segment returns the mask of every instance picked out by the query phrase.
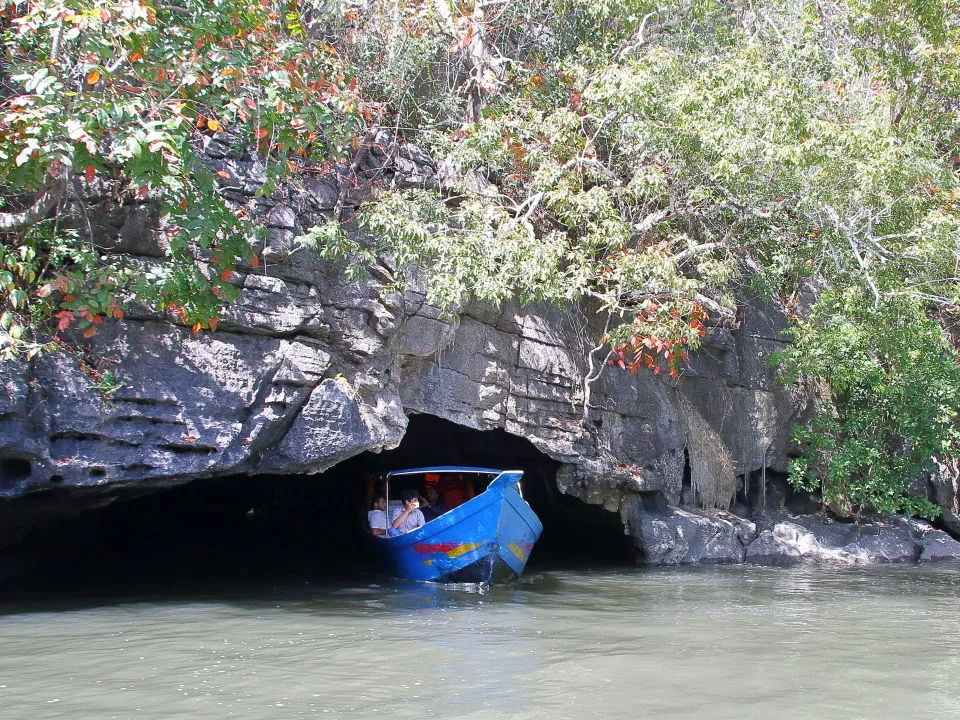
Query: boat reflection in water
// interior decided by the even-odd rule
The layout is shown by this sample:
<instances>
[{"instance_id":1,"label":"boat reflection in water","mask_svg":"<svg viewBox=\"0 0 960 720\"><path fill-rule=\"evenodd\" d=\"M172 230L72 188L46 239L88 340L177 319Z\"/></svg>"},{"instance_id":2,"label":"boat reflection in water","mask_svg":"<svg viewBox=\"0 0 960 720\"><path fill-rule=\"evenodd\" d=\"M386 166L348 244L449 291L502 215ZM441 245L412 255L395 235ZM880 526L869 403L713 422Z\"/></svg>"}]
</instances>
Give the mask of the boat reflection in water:
<instances>
[{"instance_id":1,"label":"boat reflection in water","mask_svg":"<svg viewBox=\"0 0 960 720\"><path fill-rule=\"evenodd\" d=\"M542 523L522 496L519 485L523 471L456 466L438 466L392 471L386 475L385 492L389 505L391 496L399 496L402 490L414 488L422 494L430 485L437 488L447 506L455 506L411 532L391 537L372 538L379 553L387 560L390 571L402 578L455 583L500 583L521 576L534 544L542 533ZM488 483L483 491L473 495L474 489Z\"/></svg>"}]
</instances>

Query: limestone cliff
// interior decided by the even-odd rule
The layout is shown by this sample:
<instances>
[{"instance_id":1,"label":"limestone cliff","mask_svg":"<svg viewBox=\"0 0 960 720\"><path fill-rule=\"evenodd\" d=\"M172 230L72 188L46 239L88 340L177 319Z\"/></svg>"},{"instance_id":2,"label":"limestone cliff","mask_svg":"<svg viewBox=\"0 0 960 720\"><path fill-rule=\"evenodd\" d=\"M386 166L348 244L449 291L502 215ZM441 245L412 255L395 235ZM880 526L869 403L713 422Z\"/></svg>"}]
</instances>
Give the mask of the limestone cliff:
<instances>
[{"instance_id":1,"label":"limestone cliff","mask_svg":"<svg viewBox=\"0 0 960 720\"><path fill-rule=\"evenodd\" d=\"M321 220L341 194L328 180L308 180L302 188L255 200L273 235L264 264L233 275L240 299L227 308L216 332L196 334L168 318L138 307L76 348L91 368L111 371L121 386L106 396L69 354L48 355L26 364L7 363L0 370L0 548L38 524L70 512L202 477L242 474L320 473L361 452L395 447L404 435L409 413L428 413L474 429L499 428L526 439L561 465L556 484L562 492L618 513L647 562L740 562L760 533L767 557L782 535L727 514L738 486L787 467L790 427L804 402L779 386L764 360L783 343L784 316L775 307L749 301L710 328L705 345L679 380L606 368L594 382L586 382L602 327L588 308L466 306L454 317L444 317L416 285L401 295L390 288L393 269L385 258L364 283L348 280L342 269L290 244L294 234ZM100 219L104 242L149 264L154 253L145 207ZM398 183L427 185L439 182L437 168L409 149L366 160ZM215 143L208 148L211 163L242 179L249 200L262 181L256 157L230 153ZM921 554L913 545L903 560Z\"/></svg>"}]
</instances>

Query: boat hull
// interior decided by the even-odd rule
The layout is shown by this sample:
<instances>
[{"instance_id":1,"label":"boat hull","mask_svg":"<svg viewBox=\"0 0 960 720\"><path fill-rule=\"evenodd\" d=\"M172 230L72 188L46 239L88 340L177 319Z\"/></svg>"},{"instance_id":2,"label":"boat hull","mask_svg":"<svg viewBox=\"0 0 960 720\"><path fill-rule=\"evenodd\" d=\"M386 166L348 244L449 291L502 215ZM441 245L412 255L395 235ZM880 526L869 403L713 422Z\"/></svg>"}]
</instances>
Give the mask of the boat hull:
<instances>
[{"instance_id":1,"label":"boat hull","mask_svg":"<svg viewBox=\"0 0 960 720\"><path fill-rule=\"evenodd\" d=\"M466 583L500 583L521 576L534 544L542 531L542 525L536 515L519 493L518 484L523 473L510 471L499 475L484 492L414 531L400 536L377 539L376 544L386 558L393 573L406 579Z\"/></svg>"}]
</instances>

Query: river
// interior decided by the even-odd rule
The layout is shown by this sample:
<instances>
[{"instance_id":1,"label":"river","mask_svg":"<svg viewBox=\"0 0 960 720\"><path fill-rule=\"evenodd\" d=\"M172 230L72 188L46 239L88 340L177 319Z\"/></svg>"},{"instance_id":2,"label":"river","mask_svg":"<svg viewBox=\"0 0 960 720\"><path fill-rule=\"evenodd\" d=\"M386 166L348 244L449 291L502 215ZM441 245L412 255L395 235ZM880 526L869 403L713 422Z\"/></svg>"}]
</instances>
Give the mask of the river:
<instances>
[{"instance_id":1,"label":"river","mask_svg":"<svg viewBox=\"0 0 960 720\"><path fill-rule=\"evenodd\" d=\"M834 570L742 567L672 568L541 569L516 585L480 592L394 581L378 576L239 583L84 593L24 594L0 599L0 715L6 720L60 718L272 718L341 717L374 718L596 718L617 717L808 720L812 718L960 718L960 567L943 565Z\"/></svg>"}]
</instances>

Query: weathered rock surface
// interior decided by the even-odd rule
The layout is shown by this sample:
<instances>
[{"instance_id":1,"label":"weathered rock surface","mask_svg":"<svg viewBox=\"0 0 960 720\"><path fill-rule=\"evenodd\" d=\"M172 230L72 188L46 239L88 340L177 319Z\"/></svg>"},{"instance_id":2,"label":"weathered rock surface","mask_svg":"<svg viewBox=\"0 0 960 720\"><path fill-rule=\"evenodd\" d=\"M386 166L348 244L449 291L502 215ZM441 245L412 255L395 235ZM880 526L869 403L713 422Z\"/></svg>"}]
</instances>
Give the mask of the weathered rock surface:
<instances>
[{"instance_id":1,"label":"weathered rock surface","mask_svg":"<svg viewBox=\"0 0 960 720\"><path fill-rule=\"evenodd\" d=\"M214 332L195 335L169 318L138 307L78 345L90 369L111 372L120 386L106 395L74 359L61 355L0 366L0 548L14 541L37 522L145 490L184 483L194 478L249 473L319 473L358 453L395 447L403 436L410 413L428 413L477 430L498 428L524 438L561 465L556 481L560 491L619 513L650 563L787 561L795 557L832 557L824 549L836 541L849 556L936 559L956 552L946 536L931 536L925 545L913 535L833 540L799 523L782 523L757 535L754 523L710 510L731 506L738 479L787 468L790 426L804 403L778 387L764 358L783 346L784 315L775 307L747 301L731 319L712 326L703 349L680 380L606 370L587 390L588 354L603 330L588 308L466 306L454 317L443 316L417 284L401 296L389 285L394 270L385 258L364 285L347 279L342 269L302 249L292 253L294 236L323 220L338 203L356 203L337 175L307 178L300 190L284 189L269 199L253 195L266 179L262 163L218 137L208 141L208 161L236 180L230 192L265 217L272 236L261 267L235 273L232 281L241 292ZM365 154L362 171L406 186L435 187L446 173L414 150L384 141ZM161 253L149 236L150 210L143 206L130 215L101 221L103 242L149 265ZM650 495L657 495L659 508L644 507ZM678 508L682 500L707 509Z\"/></svg>"},{"instance_id":2,"label":"weathered rock surface","mask_svg":"<svg viewBox=\"0 0 960 720\"><path fill-rule=\"evenodd\" d=\"M822 517L800 516L778 521L772 529L763 531L747 549L744 561L755 564L785 566L806 563L845 565L944 560L960 559L960 544L946 533L935 529L926 522L898 518L862 524L832 522Z\"/></svg>"},{"instance_id":3,"label":"weathered rock surface","mask_svg":"<svg viewBox=\"0 0 960 720\"><path fill-rule=\"evenodd\" d=\"M727 513L720 515L699 510L670 507L651 512L645 508L643 500L639 498L632 503L627 511L628 523L640 548L645 562L658 565L743 563L745 552L757 535L756 524Z\"/></svg>"}]
</instances>

